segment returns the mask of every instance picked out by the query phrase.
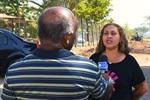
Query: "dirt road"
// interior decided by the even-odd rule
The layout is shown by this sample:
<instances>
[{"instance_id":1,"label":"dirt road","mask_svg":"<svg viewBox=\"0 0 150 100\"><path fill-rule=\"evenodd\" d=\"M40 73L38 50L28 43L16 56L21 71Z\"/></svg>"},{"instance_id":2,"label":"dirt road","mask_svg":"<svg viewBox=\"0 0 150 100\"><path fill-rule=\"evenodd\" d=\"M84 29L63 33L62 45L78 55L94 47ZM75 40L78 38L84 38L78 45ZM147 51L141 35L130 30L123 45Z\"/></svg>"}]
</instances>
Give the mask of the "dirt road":
<instances>
[{"instance_id":1,"label":"dirt road","mask_svg":"<svg viewBox=\"0 0 150 100\"><path fill-rule=\"evenodd\" d=\"M147 84L148 82L148 86L150 89L150 66L141 66L143 71L146 78ZM150 100L150 91L148 89L148 92L139 100Z\"/></svg>"}]
</instances>

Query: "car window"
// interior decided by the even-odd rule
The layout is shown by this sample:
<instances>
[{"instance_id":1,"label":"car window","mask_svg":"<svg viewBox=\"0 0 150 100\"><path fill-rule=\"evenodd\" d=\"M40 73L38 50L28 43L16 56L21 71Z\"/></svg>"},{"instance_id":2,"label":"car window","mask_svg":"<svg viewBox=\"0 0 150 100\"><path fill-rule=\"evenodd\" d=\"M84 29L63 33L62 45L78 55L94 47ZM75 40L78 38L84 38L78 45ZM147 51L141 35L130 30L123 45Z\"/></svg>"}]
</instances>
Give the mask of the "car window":
<instances>
[{"instance_id":1,"label":"car window","mask_svg":"<svg viewBox=\"0 0 150 100\"><path fill-rule=\"evenodd\" d=\"M0 44L7 44L8 43L8 39L4 34L0 33Z\"/></svg>"}]
</instances>

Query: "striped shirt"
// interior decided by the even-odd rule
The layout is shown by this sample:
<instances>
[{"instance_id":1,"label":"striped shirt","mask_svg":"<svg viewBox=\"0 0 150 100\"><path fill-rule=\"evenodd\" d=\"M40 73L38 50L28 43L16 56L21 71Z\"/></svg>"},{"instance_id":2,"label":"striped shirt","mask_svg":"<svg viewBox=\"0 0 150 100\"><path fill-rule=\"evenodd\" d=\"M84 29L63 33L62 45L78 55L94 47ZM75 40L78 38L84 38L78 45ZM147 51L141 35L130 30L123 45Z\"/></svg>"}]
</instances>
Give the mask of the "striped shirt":
<instances>
[{"instance_id":1,"label":"striped shirt","mask_svg":"<svg viewBox=\"0 0 150 100\"><path fill-rule=\"evenodd\" d=\"M103 79L101 74L97 66L92 60L79 56L74 55L73 53L65 49L57 50L45 50L38 48L31 54L30 54L14 63L9 67L4 80L4 85L1 97L2 100L88 100L89 96L93 99L91 100L101 99L102 97L105 93L107 86L106 81Z\"/></svg>"}]
</instances>

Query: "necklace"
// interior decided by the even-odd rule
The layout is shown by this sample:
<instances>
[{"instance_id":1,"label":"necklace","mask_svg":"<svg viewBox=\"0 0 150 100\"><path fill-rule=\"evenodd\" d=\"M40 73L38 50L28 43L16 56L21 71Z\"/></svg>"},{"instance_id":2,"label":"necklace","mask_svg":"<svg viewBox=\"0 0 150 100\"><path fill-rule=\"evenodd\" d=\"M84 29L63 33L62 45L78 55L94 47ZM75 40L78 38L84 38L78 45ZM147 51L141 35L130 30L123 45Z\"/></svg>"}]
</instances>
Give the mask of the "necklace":
<instances>
[{"instance_id":1,"label":"necklace","mask_svg":"<svg viewBox=\"0 0 150 100\"><path fill-rule=\"evenodd\" d=\"M123 56L117 56L112 59L113 60L108 60L108 62L109 64L118 63L124 60L122 59L125 59L125 55L121 55Z\"/></svg>"},{"instance_id":2,"label":"necklace","mask_svg":"<svg viewBox=\"0 0 150 100\"><path fill-rule=\"evenodd\" d=\"M110 64L115 63L120 61L120 55L118 56L116 56L108 60L109 65Z\"/></svg>"},{"instance_id":3,"label":"necklace","mask_svg":"<svg viewBox=\"0 0 150 100\"><path fill-rule=\"evenodd\" d=\"M109 54L107 55L108 59L108 63L110 64L117 63L121 61L125 58L125 55L122 53L118 53L115 55L110 55L109 57ZM105 54L105 53L104 52L104 54Z\"/></svg>"},{"instance_id":4,"label":"necklace","mask_svg":"<svg viewBox=\"0 0 150 100\"><path fill-rule=\"evenodd\" d=\"M110 64L112 64L112 62L110 61L107 62Z\"/></svg>"}]
</instances>

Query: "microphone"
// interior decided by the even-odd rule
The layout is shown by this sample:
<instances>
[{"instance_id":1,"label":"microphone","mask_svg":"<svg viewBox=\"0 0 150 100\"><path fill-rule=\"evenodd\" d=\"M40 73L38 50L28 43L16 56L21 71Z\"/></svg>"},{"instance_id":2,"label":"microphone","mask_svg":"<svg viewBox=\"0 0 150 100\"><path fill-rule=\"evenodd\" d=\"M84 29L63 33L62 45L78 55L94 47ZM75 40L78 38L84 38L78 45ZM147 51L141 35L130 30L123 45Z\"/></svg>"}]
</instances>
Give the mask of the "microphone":
<instances>
[{"instance_id":1,"label":"microphone","mask_svg":"<svg viewBox=\"0 0 150 100\"><path fill-rule=\"evenodd\" d=\"M105 55L101 55L99 58L98 67L101 71L101 73L105 73L105 71L108 71L108 66L107 61L108 63L108 57Z\"/></svg>"},{"instance_id":2,"label":"microphone","mask_svg":"<svg viewBox=\"0 0 150 100\"><path fill-rule=\"evenodd\" d=\"M117 78L118 80L118 76L116 76L114 72L112 72L108 71L108 66L107 61L108 63L108 57L105 55L101 55L99 58L98 67L101 71L102 74L105 73L106 70L108 72L105 74L108 74L109 78L108 82L113 85L112 86L113 91L115 91L114 83L115 85Z\"/></svg>"}]
</instances>

